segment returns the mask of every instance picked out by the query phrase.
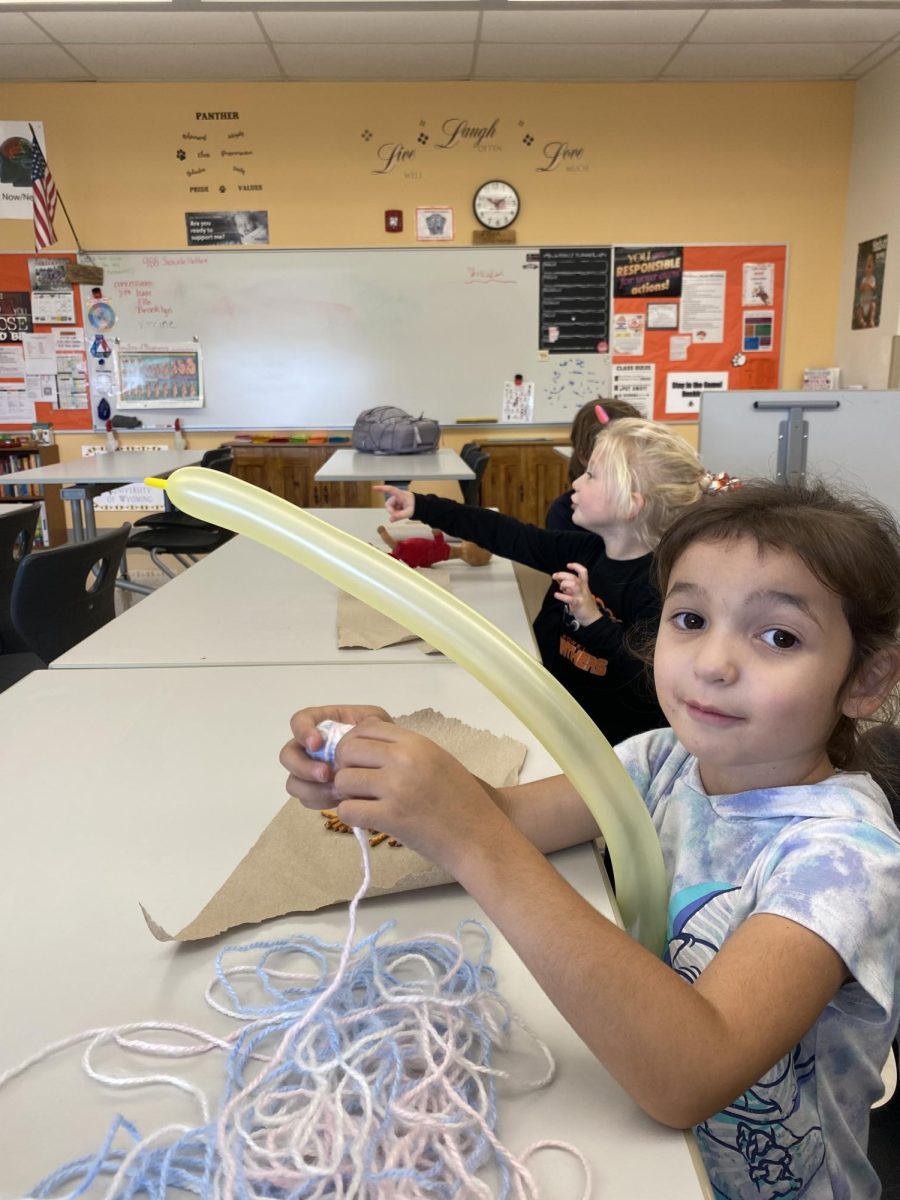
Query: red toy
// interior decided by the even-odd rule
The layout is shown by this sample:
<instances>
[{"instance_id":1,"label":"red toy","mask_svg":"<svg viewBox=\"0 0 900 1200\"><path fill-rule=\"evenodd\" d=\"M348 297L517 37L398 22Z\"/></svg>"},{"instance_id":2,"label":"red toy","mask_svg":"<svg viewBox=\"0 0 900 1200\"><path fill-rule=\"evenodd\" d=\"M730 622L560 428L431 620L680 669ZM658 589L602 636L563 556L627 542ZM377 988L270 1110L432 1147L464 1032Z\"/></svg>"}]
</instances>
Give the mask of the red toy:
<instances>
[{"instance_id":1,"label":"red toy","mask_svg":"<svg viewBox=\"0 0 900 1200\"><path fill-rule=\"evenodd\" d=\"M463 542L458 545L450 545L440 531L435 531L432 539L424 538L394 539L385 526L379 526L378 531L383 540L391 549L391 557L403 562L412 567L429 567L449 559L461 559L471 566L485 565L490 559L492 554L470 542Z\"/></svg>"}]
</instances>

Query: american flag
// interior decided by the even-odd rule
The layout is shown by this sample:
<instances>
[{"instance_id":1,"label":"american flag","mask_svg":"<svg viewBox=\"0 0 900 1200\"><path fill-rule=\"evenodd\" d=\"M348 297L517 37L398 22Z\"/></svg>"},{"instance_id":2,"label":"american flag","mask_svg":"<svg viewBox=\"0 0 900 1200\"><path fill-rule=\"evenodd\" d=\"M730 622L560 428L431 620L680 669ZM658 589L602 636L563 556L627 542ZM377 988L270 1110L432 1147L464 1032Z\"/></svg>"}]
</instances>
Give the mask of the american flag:
<instances>
[{"instance_id":1,"label":"american flag","mask_svg":"<svg viewBox=\"0 0 900 1200\"><path fill-rule=\"evenodd\" d=\"M33 192L33 219L36 252L57 242L53 223L57 205L57 190L47 162L35 137L32 143L32 167L31 172Z\"/></svg>"}]
</instances>

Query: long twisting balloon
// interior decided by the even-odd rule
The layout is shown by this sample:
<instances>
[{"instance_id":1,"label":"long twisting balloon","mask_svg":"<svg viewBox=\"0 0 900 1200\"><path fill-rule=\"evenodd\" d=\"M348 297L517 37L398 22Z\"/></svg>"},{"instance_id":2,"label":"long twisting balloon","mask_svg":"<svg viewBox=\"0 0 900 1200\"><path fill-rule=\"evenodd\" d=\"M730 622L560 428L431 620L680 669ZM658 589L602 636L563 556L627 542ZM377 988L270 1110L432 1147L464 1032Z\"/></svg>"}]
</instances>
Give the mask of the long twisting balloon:
<instances>
[{"instance_id":1,"label":"long twisting balloon","mask_svg":"<svg viewBox=\"0 0 900 1200\"><path fill-rule=\"evenodd\" d=\"M650 817L629 776L596 726L568 692L534 659L478 613L423 576L372 547L267 491L219 472L193 467L176 470L167 480L146 480L165 489L173 503L189 514L253 538L300 563L396 621L444 653L476 677L514 712L548 750L586 803L605 836L614 867L618 903L626 929L653 953L660 953L664 941L667 892L661 851Z\"/></svg>"}]
</instances>

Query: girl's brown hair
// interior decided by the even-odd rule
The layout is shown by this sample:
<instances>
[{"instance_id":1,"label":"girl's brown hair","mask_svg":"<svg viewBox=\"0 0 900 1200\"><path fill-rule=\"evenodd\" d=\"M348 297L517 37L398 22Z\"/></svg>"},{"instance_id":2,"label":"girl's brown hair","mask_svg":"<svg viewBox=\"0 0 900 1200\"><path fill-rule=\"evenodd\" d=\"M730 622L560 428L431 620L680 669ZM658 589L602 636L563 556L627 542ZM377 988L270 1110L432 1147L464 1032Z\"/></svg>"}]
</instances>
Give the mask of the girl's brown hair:
<instances>
[{"instance_id":1,"label":"girl's brown hair","mask_svg":"<svg viewBox=\"0 0 900 1200\"><path fill-rule=\"evenodd\" d=\"M794 552L818 580L840 598L855 648L842 688L856 676L862 666L886 651L896 653L900 644L900 531L892 512L869 497L838 496L819 481L789 487L766 480L745 482L739 489L706 496L683 512L664 533L656 549L655 567L660 596L665 597L670 575L677 560L692 543L753 539L760 548ZM877 775L876 763L862 760L856 719L840 716L827 746L830 762L839 769L872 769ZM896 706L896 689L892 703L881 710L888 720Z\"/></svg>"}]
</instances>

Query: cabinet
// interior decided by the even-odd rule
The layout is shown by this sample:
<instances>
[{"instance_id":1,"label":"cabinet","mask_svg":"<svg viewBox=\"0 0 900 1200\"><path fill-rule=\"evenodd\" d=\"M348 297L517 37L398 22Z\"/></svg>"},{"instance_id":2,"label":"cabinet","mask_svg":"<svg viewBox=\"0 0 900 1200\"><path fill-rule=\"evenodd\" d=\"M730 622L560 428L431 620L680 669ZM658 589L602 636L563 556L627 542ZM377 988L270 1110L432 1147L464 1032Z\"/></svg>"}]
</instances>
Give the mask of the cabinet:
<instances>
[{"instance_id":1,"label":"cabinet","mask_svg":"<svg viewBox=\"0 0 900 1200\"><path fill-rule=\"evenodd\" d=\"M495 441L480 439L480 445L491 457L482 481L481 503L528 523L543 526L548 507L555 498L568 489L568 460L554 451L552 441ZM563 439L558 444L567 444Z\"/></svg>"},{"instance_id":2,"label":"cabinet","mask_svg":"<svg viewBox=\"0 0 900 1200\"><path fill-rule=\"evenodd\" d=\"M231 444L233 456L232 474L287 500L301 508L328 507L371 507L373 494L369 483L317 483L313 477L337 447L332 445L276 444L250 444L238 442Z\"/></svg>"},{"instance_id":3,"label":"cabinet","mask_svg":"<svg viewBox=\"0 0 900 1200\"><path fill-rule=\"evenodd\" d=\"M0 504L30 503L42 499L49 546L63 545L67 540L66 513L59 486L48 485L44 487L3 483L4 477L9 472L58 464L59 452L57 445L29 441L15 444L0 444Z\"/></svg>"}]
</instances>

